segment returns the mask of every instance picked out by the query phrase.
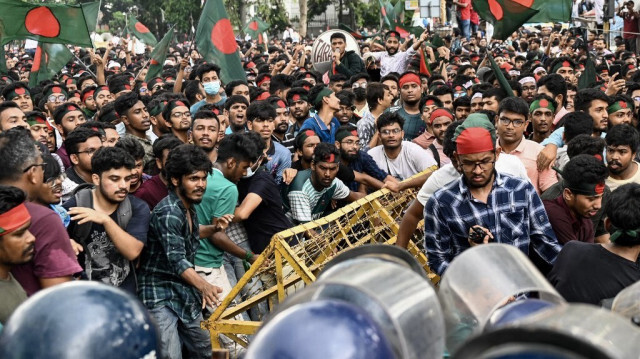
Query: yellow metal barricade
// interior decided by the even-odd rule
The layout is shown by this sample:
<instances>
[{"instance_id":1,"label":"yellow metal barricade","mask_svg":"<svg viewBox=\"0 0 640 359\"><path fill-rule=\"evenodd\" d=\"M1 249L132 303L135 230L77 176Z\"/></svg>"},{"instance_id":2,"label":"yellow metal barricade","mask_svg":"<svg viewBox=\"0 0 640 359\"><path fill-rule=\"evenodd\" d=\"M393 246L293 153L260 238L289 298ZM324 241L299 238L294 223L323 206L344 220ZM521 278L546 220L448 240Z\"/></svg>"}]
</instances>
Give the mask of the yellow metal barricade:
<instances>
[{"instance_id":1,"label":"yellow metal barricade","mask_svg":"<svg viewBox=\"0 0 640 359\"><path fill-rule=\"evenodd\" d=\"M298 288L315 281L316 275L331 258L343 251L368 243L377 243L394 244L402 216L417 193L417 189L412 189L397 193L382 189L315 221L297 226L274 235L269 246L257 258L251 267L232 289L208 320L202 322L202 327L210 331L213 348L220 348L218 337L221 333L245 348L249 345L242 336L254 334L261 325L261 321L243 321L235 320L235 316L263 302L268 303L270 310ZM422 264L430 280L436 285L440 278L429 269L424 251L415 244L422 242L423 226L421 221L408 247L409 252ZM234 306L233 301L253 279L260 279L262 286L252 286L239 303ZM435 171L435 166L426 171ZM306 235L307 239L298 241Z\"/></svg>"}]
</instances>

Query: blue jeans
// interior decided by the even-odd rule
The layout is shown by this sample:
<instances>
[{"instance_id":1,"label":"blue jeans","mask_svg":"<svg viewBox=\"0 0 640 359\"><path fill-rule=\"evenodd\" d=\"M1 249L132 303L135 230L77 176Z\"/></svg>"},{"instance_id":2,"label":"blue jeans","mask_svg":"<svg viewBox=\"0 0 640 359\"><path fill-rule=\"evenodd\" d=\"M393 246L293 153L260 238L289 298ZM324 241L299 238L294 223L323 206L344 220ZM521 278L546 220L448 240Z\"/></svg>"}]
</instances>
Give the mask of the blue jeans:
<instances>
[{"instance_id":1,"label":"blue jeans","mask_svg":"<svg viewBox=\"0 0 640 359\"><path fill-rule=\"evenodd\" d=\"M462 35L464 37L468 40L470 39L470 20L461 20L459 24L461 29Z\"/></svg>"},{"instance_id":2,"label":"blue jeans","mask_svg":"<svg viewBox=\"0 0 640 359\"><path fill-rule=\"evenodd\" d=\"M178 317L175 312L166 306L154 308L149 310L156 323L160 335L161 349L162 353L159 357L165 359L182 359L182 344L186 347L190 358L210 359L212 355L212 349L209 332L201 328L200 324L203 319L202 315L190 322L185 322Z\"/></svg>"}]
</instances>

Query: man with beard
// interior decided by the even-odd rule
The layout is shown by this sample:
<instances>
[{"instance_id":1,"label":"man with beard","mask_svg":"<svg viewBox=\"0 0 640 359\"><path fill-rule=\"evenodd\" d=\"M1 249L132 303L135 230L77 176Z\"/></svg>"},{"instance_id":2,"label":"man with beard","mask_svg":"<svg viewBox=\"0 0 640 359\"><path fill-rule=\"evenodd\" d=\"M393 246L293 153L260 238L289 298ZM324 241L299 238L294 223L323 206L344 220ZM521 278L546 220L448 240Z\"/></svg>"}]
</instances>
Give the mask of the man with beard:
<instances>
[{"instance_id":1,"label":"man with beard","mask_svg":"<svg viewBox=\"0 0 640 359\"><path fill-rule=\"evenodd\" d=\"M266 146L264 154L270 159L265 165L265 169L271 174L279 185L282 181L283 171L291 166L291 152L279 143L273 140L272 136L274 129L274 122L277 115L276 110L266 101L254 101L249 107L247 111L247 126L249 130L258 133L265 142Z\"/></svg>"},{"instance_id":2,"label":"man with beard","mask_svg":"<svg viewBox=\"0 0 640 359\"><path fill-rule=\"evenodd\" d=\"M391 30L385 34L385 51L371 52L374 58L379 62L381 67L380 76L384 77L388 74L393 72L400 73L404 73L407 69L410 60L417 50L427 38L428 32L426 31L421 35L407 51L398 51L401 37L397 31Z\"/></svg>"},{"instance_id":3,"label":"man with beard","mask_svg":"<svg viewBox=\"0 0 640 359\"><path fill-rule=\"evenodd\" d=\"M235 95L228 98L224 105L225 111L224 111L229 117L229 127L226 132L226 134L241 132L244 132L246 129L247 120L246 113L249 106L249 101L243 96L239 95Z\"/></svg>"},{"instance_id":4,"label":"man with beard","mask_svg":"<svg viewBox=\"0 0 640 359\"><path fill-rule=\"evenodd\" d=\"M533 98L537 91L536 81L534 77L530 76L525 76L518 81L522 87L522 93L521 97L530 104L533 100Z\"/></svg>"},{"instance_id":5,"label":"man with beard","mask_svg":"<svg viewBox=\"0 0 640 359\"><path fill-rule=\"evenodd\" d=\"M330 40L332 51L332 66L334 74L338 73L343 74L349 77L365 71L364 62L354 50L346 51L346 38L344 34L339 32L336 32L331 35Z\"/></svg>"},{"instance_id":6,"label":"man with beard","mask_svg":"<svg viewBox=\"0 0 640 359\"><path fill-rule=\"evenodd\" d=\"M110 148L106 147L98 150L91 159L92 179L95 188L80 190L62 206L68 210L72 220L67 230L71 237L83 247L85 255L84 269L89 279L112 285L136 294L136 282L133 263L141 253L146 241L150 215L149 208L145 202L129 194L129 189L135 164L134 159L122 148Z\"/></svg>"},{"instance_id":7,"label":"man with beard","mask_svg":"<svg viewBox=\"0 0 640 359\"><path fill-rule=\"evenodd\" d=\"M421 82L420 77L415 73L411 72L407 72L400 76L399 83L400 93L402 102L402 106L395 112L404 119L404 125L403 129L404 135L404 140L410 141L414 139L420 134L420 130L424 128L424 124L419 106L421 97Z\"/></svg>"},{"instance_id":8,"label":"man with beard","mask_svg":"<svg viewBox=\"0 0 640 359\"><path fill-rule=\"evenodd\" d=\"M394 182L389 181L384 186L395 192L401 191L408 188L421 187L431 173L429 170L426 174L409 179L411 177L428 169L435 170L436 164L433 155L416 144L408 141L403 141L403 119L396 113L388 113L381 114L377 121L376 125L381 141L382 145L372 148L368 153L374 160L379 167L398 180ZM397 182L405 180L404 182Z\"/></svg>"},{"instance_id":9,"label":"man with beard","mask_svg":"<svg viewBox=\"0 0 640 359\"><path fill-rule=\"evenodd\" d=\"M360 73L351 77L350 81L352 90L355 96L354 101L354 113L360 118L364 117L365 114L370 111L369 106L367 102L367 87L369 83L370 79L369 75L365 73Z\"/></svg>"},{"instance_id":10,"label":"man with beard","mask_svg":"<svg viewBox=\"0 0 640 359\"><path fill-rule=\"evenodd\" d=\"M98 110L102 109L106 104L114 101L113 95L112 95L107 86L99 86L94 90L93 94L93 98L95 102L96 106Z\"/></svg>"},{"instance_id":11,"label":"man with beard","mask_svg":"<svg viewBox=\"0 0 640 359\"><path fill-rule=\"evenodd\" d=\"M379 137L376 133L376 121L381 114L389 108L391 107L393 99L391 92L387 86L377 82L369 83L369 86L366 90L366 99L369 104L370 111L367 112L357 124L357 130L360 140L360 146L365 153L370 148L377 146L379 141Z\"/></svg>"},{"instance_id":12,"label":"man with beard","mask_svg":"<svg viewBox=\"0 0 640 359\"><path fill-rule=\"evenodd\" d=\"M569 57L560 57L554 61L551 65L551 70L552 68L551 74L556 73L560 75L564 78L567 83L573 83L575 79L575 75L574 70L576 66L575 62Z\"/></svg>"},{"instance_id":13,"label":"man with beard","mask_svg":"<svg viewBox=\"0 0 640 359\"><path fill-rule=\"evenodd\" d=\"M16 187L1 185L0 190L0 226L3 230L0 236L0 325L5 325L12 312L23 302L28 299L25 291L10 272L13 266L31 261L34 256L35 238L29 230L31 223L31 217L25 205L26 195L23 191Z\"/></svg>"},{"instance_id":14,"label":"man with beard","mask_svg":"<svg viewBox=\"0 0 640 359\"><path fill-rule=\"evenodd\" d=\"M612 101L607 110L608 116L608 128L621 124L631 124L632 122L634 110L634 103L632 99L626 95L619 94L611 98Z\"/></svg>"},{"instance_id":15,"label":"man with beard","mask_svg":"<svg viewBox=\"0 0 640 359\"><path fill-rule=\"evenodd\" d=\"M53 118L55 126L63 141L67 141L66 140L67 135L77 128L81 124L86 122L86 118L80 108L74 104L69 102L57 107L53 113ZM66 146L63 142L61 146L57 149L56 153L61 159L66 169L72 166L70 159L70 153L68 153Z\"/></svg>"},{"instance_id":16,"label":"man with beard","mask_svg":"<svg viewBox=\"0 0 640 359\"><path fill-rule=\"evenodd\" d=\"M613 191L620 186L629 183L640 183L640 164L634 160L640 141L640 137L636 129L625 124L612 127L606 136L606 154L607 166L609 170L609 176L606 181L607 186Z\"/></svg>"},{"instance_id":17,"label":"man with beard","mask_svg":"<svg viewBox=\"0 0 640 359\"><path fill-rule=\"evenodd\" d=\"M272 136L272 140L282 145L292 153L294 152L294 142L295 138L292 134L288 132L290 121L290 111L285 102L278 97L270 97L268 100L270 104L276 111L276 116L274 122L274 128Z\"/></svg>"},{"instance_id":18,"label":"man with beard","mask_svg":"<svg viewBox=\"0 0 640 359\"><path fill-rule=\"evenodd\" d=\"M340 162L340 155L338 150L333 144L319 143L314 150L310 169L299 171L283 195L284 207L288 216L294 224L306 223L321 217L328 210L332 200L346 200L351 202L364 197L363 193L351 191L337 176Z\"/></svg>"},{"instance_id":19,"label":"man with beard","mask_svg":"<svg viewBox=\"0 0 640 359\"><path fill-rule=\"evenodd\" d=\"M137 93L133 92L129 92L121 95L114 101L114 108L122 123L125 124L126 132L121 138L130 138L136 141L143 147L144 153L144 162L143 160L144 171L148 173L154 173L155 169L155 162L153 156L152 140L146 134L151 126L149 115L146 105L142 101Z\"/></svg>"},{"instance_id":20,"label":"man with beard","mask_svg":"<svg viewBox=\"0 0 640 359\"><path fill-rule=\"evenodd\" d=\"M398 181L393 177L388 175L385 171L381 170L371 156L360 149L358 134L356 130L348 126L341 126L336 134L336 140L335 145L340 151L341 164L350 168L355 172L358 172L358 176L365 176L369 177L366 182L353 181L345 183L351 191L357 191L366 193L366 191L360 191L360 186L365 185L370 188L376 190L382 188L385 181Z\"/></svg>"},{"instance_id":21,"label":"man with beard","mask_svg":"<svg viewBox=\"0 0 640 359\"><path fill-rule=\"evenodd\" d=\"M199 219L194 206L202 201L207 185L207 178L213 166L204 151L196 146L185 144L171 150L165 169L170 190L168 195L156 206L151 215L146 246L146 250L142 252L140 263L138 293L141 300L149 310L157 325L160 336L160 343L162 354L173 359L181 357L183 343L190 357L205 358L211 356L210 334L199 327L203 320L202 311L205 305L219 305L221 288L210 284L195 271L194 266L195 254L200 242L200 238L210 238L216 230L225 226L199 226ZM202 223L211 223L211 217Z\"/></svg>"},{"instance_id":22,"label":"man with beard","mask_svg":"<svg viewBox=\"0 0 640 359\"><path fill-rule=\"evenodd\" d=\"M45 109L49 116L50 117L54 117L53 114L56 108L65 102L68 98L68 94L66 90L62 85L54 84L50 84L43 88L43 97L45 100Z\"/></svg>"},{"instance_id":23,"label":"man with beard","mask_svg":"<svg viewBox=\"0 0 640 359\"><path fill-rule=\"evenodd\" d=\"M175 99L168 102L163 111L163 117L165 120L173 135L179 139L184 143L188 143L188 131L191 127L192 119L188 104L182 100Z\"/></svg>"},{"instance_id":24,"label":"man with beard","mask_svg":"<svg viewBox=\"0 0 640 359\"><path fill-rule=\"evenodd\" d=\"M308 91L301 87L294 87L287 93L287 97L286 99L289 106L291 116L295 122L288 128L287 133L291 134L295 138L298 134L299 130L303 124L305 120L309 118L310 103L308 97Z\"/></svg>"},{"instance_id":25,"label":"man with beard","mask_svg":"<svg viewBox=\"0 0 640 359\"><path fill-rule=\"evenodd\" d=\"M173 149L181 145L181 141L176 138L172 135L168 134L163 136L154 142L153 146L155 159L158 170L158 174L145 181L134 195L146 202L152 211L161 200L168 195L168 190L167 186L168 180L164 170L169 153Z\"/></svg>"},{"instance_id":26,"label":"man with beard","mask_svg":"<svg viewBox=\"0 0 640 359\"><path fill-rule=\"evenodd\" d=\"M413 142L421 146L422 148L427 149L431 152L439 168L451 162L449 158L443 151L444 136L448 127L454 120L453 114L444 108L439 108L430 113L427 131L433 135L434 140L425 146L425 142L418 141L424 137L422 135L414 140Z\"/></svg>"},{"instance_id":27,"label":"man with beard","mask_svg":"<svg viewBox=\"0 0 640 359\"><path fill-rule=\"evenodd\" d=\"M21 127L28 128L25 114L15 102L11 101L5 101L0 103L0 132L5 132L12 128L17 127Z\"/></svg>"},{"instance_id":28,"label":"man with beard","mask_svg":"<svg viewBox=\"0 0 640 359\"><path fill-rule=\"evenodd\" d=\"M430 197L425 206L425 252L429 253L428 262L431 269L439 275L444 274L452 260L466 249L483 243L496 242L514 245L526 254L536 254L548 265L552 265L561 248L554 234L540 198L529 181L495 172L495 164L500 154L500 149L496 147L496 135L494 126L483 116L473 114L456 129L456 149L454 156L462 171L462 176L445 186ZM476 243L476 232L482 237Z\"/></svg>"},{"instance_id":29,"label":"man with beard","mask_svg":"<svg viewBox=\"0 0 640 359\"><path fill-rule=\"evenodd\" d=\"M585 154L573 157L561 171L563 182L563 190L561 195L554 199L543 201L547 213L554 232L559 242L563 245L573 240L589 243L593 243L595 238L593 225L591 218L595 216L602 206L602 200L605 189L605 180L608 175L607 168L601 159Z\"/></svg>"},{"instance_id":30,"label":"man with beard","mask_svg":"<svg viewBox=\"0 0 640 359\"><path fill-rule=\"evenodd\" d=\"M399 90L398 78L397 75L393 74L388 74L380 79L380 83L387 85L393 97L393 104L396 104L400 97Z\"/></svg>"},{"instance_id":31,"label":"man with beard","mask_svg":"<svg viewBox=\"0 0 640 359\"><path fill-rule=\"evenodd\" d=\"M33 111L33 103L30 92L27 86L20 82L16 82L8 85L2 90L2 97L7 101L12 101L16 103L24 113L31 111Z\"/></svg>"},{"instance_id":32,"label":"man with beard","mask_svg":"<svg viewBox=\"0 0 640 359\"><path fill-rule=\"evenodd\" d=\"M218 142L219 124L218 117L211 111L200 109L194 116L191 127L190 136L192 143L203 149L213 164L217 159L217 154L216 147Z\"/></svg>"},{"instance_id":33,"label":"man with beard","mask_svg":"<svg viewBox=\"0 0 640 359\"><path fill-rule=\"evenodd\" d=\"M529 109L529 117L532 124L532 132L529 139L540 144L545 139L550 136L553 128L553 120L557 104L552 98L544 94L540 94L535 96L533 101L530 102Z\"/></svg>"},{"instance_id":34,"label":"man with beard","mask_svg":"<svg viewBox=\"0 0 640 359\"><path fill-rule=\"evenodd\" d=\"M80 127L70 133L65 142L66 149L68 148L72 165L65 170L66 177L63 182L63 195L62 200L65 201L69 199L76 188L80 185L88 183L92 183L92 178L91 159L95 152L103 146L100 133L91 129Z\"/></svg>"},{"instance_id":35,"label":"man with beard","mask_svg":"<svg viewBox=\"0 0 640 359\"><path fill-rule=\"evenodd\" d=\"M122 149L134 159L134 166L131 171L129 193L135 196L135 194L143 183L151 177L151 176L145 173L143 168L145 152L139 142L129 137L120 139L113 147L116 147Z\"/></svg>"}]
</instances>

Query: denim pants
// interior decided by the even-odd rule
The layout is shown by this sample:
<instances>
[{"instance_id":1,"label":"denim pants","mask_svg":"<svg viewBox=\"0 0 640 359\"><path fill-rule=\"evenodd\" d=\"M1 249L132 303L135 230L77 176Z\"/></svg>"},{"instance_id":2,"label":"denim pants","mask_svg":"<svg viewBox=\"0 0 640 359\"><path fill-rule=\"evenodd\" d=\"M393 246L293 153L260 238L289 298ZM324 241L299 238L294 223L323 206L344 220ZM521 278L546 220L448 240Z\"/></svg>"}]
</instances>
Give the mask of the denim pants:
<instances>
[{"instance_id":1,"label":"denim pants","mask_svg":"<svg viewBox=\"0 0 640 359\"><path fill-rule=\"evenodd\" d=\"M163 359L178 359L182 358L182 344L186 347L190 358L194 359L198 358L205 359L210 359L212 356L212 349L209 332L201 328L200 324L203 320L202 315L190 322L186 322L179 318L174 311L165 306L150 309L149 312L154 319L160 336L161 348L162 353L158 356Z\"/></svg>"},{"instance_id":2,"label":"denim pants","mask_svg":"<svg viewBox=\"0 0 640 359\"><path fill-rule=\"evenodd\" d=\"M460 25L461 30L463 38L464 36L468 41L470 38L470 20L461 20L459 25Z\"/></svg>"}]
</instances>

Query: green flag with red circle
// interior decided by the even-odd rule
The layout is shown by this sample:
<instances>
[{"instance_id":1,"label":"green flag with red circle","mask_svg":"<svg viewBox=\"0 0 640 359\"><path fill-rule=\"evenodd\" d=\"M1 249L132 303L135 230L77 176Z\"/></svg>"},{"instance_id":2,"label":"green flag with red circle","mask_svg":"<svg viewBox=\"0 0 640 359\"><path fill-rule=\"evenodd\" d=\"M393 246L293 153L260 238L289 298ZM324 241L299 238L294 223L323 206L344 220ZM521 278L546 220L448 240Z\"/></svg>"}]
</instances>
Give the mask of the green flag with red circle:
<instances>
[{"instance_id":1,"label":"green flag with red circle","mask_svg":"<svg viewBox=\"0 0 640 359\"><path fill-rule=\"evenodd\" d=\"M89 23L96 23L91 20L87 21L82 5L69 5L47 4L40 5L27 3L16 0L0 0L0 34L3 44L13 40L31 39L45 43L60 43L71 44L84 47L93 47L90 35Z\"/></svg>"},{"instance_id":2,"label":"green flag with red circle","mask_svg":"<svg viewBox=\"0 0 640 359\"><path fill-rule=\"evenodd\" d=\"M143 42L148 45L154 46L158 43L156 38L145 25L140 22L132 15L130 15L128 20L127 31L131 34Z\"/></svg>"},{"instance_id":3,"label":"green flag with red circle","mask_svg":"<svg viewBox=\"0 0 640 359\"><path fill-rule=\"evenodd\" d=\"M264 21L258 17L254 16L245 27L243 30L243 32L249 35L252 39L256 39L261 40L262 33L269 29L269 24Z\"/></svg>"},{"instance_id":4,"label":"green flag with red circle","mask_svg":"<svg viewBox=\"0 0 640 359\"><path fill-rule=\"evenodd\" d=\"M64 68L64 67L73 57L73 55L69 49L62 44L38 43L34 57L29 79L29 86L34 87L42 81L51 79Z\"/></svg>"},{"instance_id":5,"label":"green flag with red circle","mask_svg":"<svg viewBox=\"0 0 640 359\"><path fill-rule=\"evenodd\" d=\"M488 22L494 26L493 38L500 40L506 40L516 30L540 11L532 8L534 0L473 0L472 5L474 10L478 13L479 17Z\"/></svg>"},{"instance_id":6,"label":"green flag with red circle","mask_svg":"<svg viewBox=\"0 0 640 359\"><path fill-rule=\"evenodd\" d=\"M171 27L169 30L161 40L154 48L151 53L149 63L150 65L147 74L145 78L145 82L148 82L152 79L161 75L162 74L163 66L165 61L171 44L173 40L174 34L174 27Z\"/></svg>"},{"instance_id":7,"label":"green flag with red circle","mask_svg":"<svg viewBox=\"0 0 640 359\"><path fill-rule=\"evenodd\" d=\"M218 74L224 83L228 83L234 80L246 80L246 75L242 66L233 29L222 0L207 0L200 16L196 33L196 42L197 48L207 62L217 64L221 69L221 74Z\"/></svg>"}]
</instances>

